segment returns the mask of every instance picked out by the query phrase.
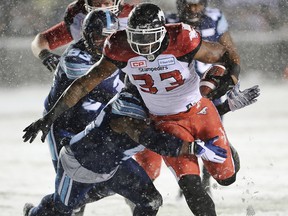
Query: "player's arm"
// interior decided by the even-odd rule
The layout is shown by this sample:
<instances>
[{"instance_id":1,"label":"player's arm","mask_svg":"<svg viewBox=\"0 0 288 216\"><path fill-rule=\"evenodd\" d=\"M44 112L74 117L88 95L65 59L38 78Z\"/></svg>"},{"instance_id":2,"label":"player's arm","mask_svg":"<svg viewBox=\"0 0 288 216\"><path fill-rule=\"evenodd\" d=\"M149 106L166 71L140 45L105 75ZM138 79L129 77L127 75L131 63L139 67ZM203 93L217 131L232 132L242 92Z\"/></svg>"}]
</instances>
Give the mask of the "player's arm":
<instances>
[{"instance_id":1,"label":"player's arm","mask_svg":"<svg viewBox=\"0 0 288 216\"><path fill-rule=\"evenodd\" d=\"M235 84L238 82L238 79L240 71L240 59L238 58L234 58L234 55L229 53L229 51L222 45L220 43L212 42L205 41L203 40L201 45L194 57L195 60L201 61L205 63L223 63L224 65L227 69Z\"/></svg>"},{"instance_id":2,"label":"player's arm","mask_svg":"<svg viewBox=\"0 0 288 216\"><path fill-rule=\"evenodd\" d=\"M201 158L204 160L213 162L218 163L222 163L226 160L227 156L227 151L219 146L214 145L214 142L219 138L217 137L204 141L198 140L191 142L184 141L170 134L159 131L152 127L150 127L145 130L139 135L139 143L143 145L153 151L159 154L173 157L177 157L180 155L190 155L192 154L199 158Z\"/></svg>"},{"instance_id":3,"label":"player's arm","mask_svg":"<svg viewBox=\"0 0 288 216\"><path fill-rule=\"evenodd\" d=\"M236 45L235 45L231 36L229 32L230 31L226 31L226 32L222 34L219 40L219 43L224 46L229 53L229 55L234 61L236 63L239 65L240 65L240 57L237 50Z\"/></svg>"},{"instance_id":4,"label":"player's arm","mask_svg":"<svg viewBox=\"0 0 288 216\"><path fill-rule=\"evenodd\" d=\"M222 163L226 160L227 156L227 151L220 147L214 145L214 143L217 139L217 137L204 141L196 140L193 142L184 141L172 135L158 130L152 125L151 125L146 121L124 117L125 118L112 119L110 123L110 127L117 133L126 133L132 140L161 155L173 157L177 157L181 155L190 155L192 154L204 160L211 161L217 163Z\"/></svg>"},{"instance_id":5,"label":"player's arm","mask_svg":"<svg viewBox=\"0 0 288 216\"><path fill-rule=\"evenodd\" d=\"M55 70L57 65L59 61L60 56L51 52L51 51L72 41L72 37L66 26L64 22L62 22L45 31L37 34L35 38L33 40L31 44L31 50L35 57L39 58L46 67L51 71Z\"/></svg>"},{"instance_id":6,"label":"player's arm","mask_svg":"<svg viewBox=\"0 0 288 216\"><path fill-rule=\"evenodd\" d=\"M92 90L103 80L112 74L117 68L114 64L104 58L102 58L99 62L92 66L92 67L87 74L75 80L63 93L55 104L47 114L24 129L25 133L23 137L25 143L28 139L30 143L34 140L40 130L42 131L41 139L43 143L52 123L65 111L74 106L80 99L86 95Z\"/></svg>"},{"instance_id":7,"label":"player's arm","mask_svg":"<svg viewBox=\"0 0 288 216\"><path fill-rule=\"evenodd\" d=\"M220 98L222 96L228 91L233 88L238 81L240 72L240 60L238 59L233 58L233 55L229 53L227 49L222 45L219 43L204 41L202 41L202 43L197 53L195 54L194 59L201 61L205 63L221 63L225 66L227 70L227 74L223 76L215 76L214 79L218 84L218 87L210 93L209 94L209 98L214 99Z\"/></svg>"}]
</instances>

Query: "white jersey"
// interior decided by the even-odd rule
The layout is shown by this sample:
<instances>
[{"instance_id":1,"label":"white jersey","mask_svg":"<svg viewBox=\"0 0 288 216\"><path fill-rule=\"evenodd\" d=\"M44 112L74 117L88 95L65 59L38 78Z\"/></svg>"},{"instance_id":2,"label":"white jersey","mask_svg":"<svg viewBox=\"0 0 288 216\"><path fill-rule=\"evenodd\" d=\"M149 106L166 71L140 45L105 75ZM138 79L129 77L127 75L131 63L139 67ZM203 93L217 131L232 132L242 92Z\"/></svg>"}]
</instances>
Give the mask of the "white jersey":
<instances>
[{"instance_id":1,"label":"white jersey","mask_svg":"<svg viewBox=\"0 0 288 216\"><path fill-rule=\"evenodd\" d=\"M170 115L185 111L195 104L202 98L199 89L199 78L195 71L193 57L200 47L201 41L201 37L199 33L187 25L180 23L180 24L166 25L167 33L169 36L169 44L165 50L152 61L147 60L147 58L140 56L131 50L130 46L127 41L127 36L125 31L119 31L108 38L104 48L104 55L108 58L119 64L119 67L128 75L130 80L138 89L145 103L151 114L158 115Z\"/></svg>"},{"instance_id":2,"label":"white jersey","mask_svg":"<svg viewBox=\"0 0 288 216\"><path fill-rule=\"evenodd\" d=\"M150 112L155 115L166 115L175 114L180 112L187 111L187 107L193 105L198 102L201 98L199 90L199 78L192 66L189 67L189 63L179 61L174 55L168 54L161 54L152 62L141 56L139 56L129 59L127 66L122 69L128 75L130 80L137 88ZM154 85L149 86L153 81Z\"/></svg>"}]
</instances>

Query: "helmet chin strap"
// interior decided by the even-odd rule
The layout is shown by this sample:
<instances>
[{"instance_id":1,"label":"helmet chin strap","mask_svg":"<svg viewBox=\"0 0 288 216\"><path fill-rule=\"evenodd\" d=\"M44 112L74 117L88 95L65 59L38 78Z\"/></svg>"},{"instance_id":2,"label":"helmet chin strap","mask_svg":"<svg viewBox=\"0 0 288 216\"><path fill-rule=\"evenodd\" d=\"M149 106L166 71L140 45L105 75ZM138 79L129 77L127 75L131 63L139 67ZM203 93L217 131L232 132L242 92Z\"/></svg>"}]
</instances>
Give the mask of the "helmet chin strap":
<instances>
[{"instance_id":1,"label":"helmet chin strap","mask_svg":"<svg viewBox=\"0 0 288 216\"><path fill-rule=\"evenodd\" d=\"M151 55L147 55L147 57L148 61L154 61L155 59L155 55L153 54L149 54Z\"/></svg>"}]
</instances>

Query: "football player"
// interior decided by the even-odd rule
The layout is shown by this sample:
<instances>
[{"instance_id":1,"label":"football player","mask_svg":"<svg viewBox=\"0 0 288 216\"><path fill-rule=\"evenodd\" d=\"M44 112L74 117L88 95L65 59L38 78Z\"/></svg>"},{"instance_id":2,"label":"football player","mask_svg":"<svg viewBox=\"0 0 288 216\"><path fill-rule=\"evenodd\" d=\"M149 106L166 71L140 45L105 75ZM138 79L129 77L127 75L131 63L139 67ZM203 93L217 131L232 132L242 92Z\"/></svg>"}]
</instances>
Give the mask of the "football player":
<instances>
[{"instance_id":1,"label":"football player","mask_svg":"<svg viewBox=\"0 0 288 216\"><path fill-rule=\"evenodd\" d=\"M107 196L100 193L97 198L94 196L91 201L89 191L101 191L106 188L125 197L135 204L133 215L138 216L151 216L155 215L162 204L162 198L143 168L132 158L133 154L144 149L144 146L163 155L174 157L181 155L189 155L193 154L199 157L219 163L223 163L226 159L226 150L213 144L217 137L205 142L198 140L192 143L185 142L173 136L159 132L148 125L146 109L141 106L141 100L126 92L120 94L120 96L105 108L94 121L89 124L83 131L77 134L72 138L66 138L63 144L60 154L55 185L55 192L44 197L39 205L35 207L30 203L26 203L24 207L24 216L42 216L46 215L71 216L73 209L81 207L82 205L92 201L96 201Z\"/></svg>"},{"instance_id":2,"label":"football player","mask_svg":"<svg viewBox=\"0 0 288 216\"><path fill-rule=\"evenodd\" d=\"M39 58L42 62L50 71L54 71L59 61L60 56L50 51L67 44L72 41L78 41L81 37L81 27L84 19L88 12L99 8L103 9L107 9L114 13L118 15L120 26L126 26L128 13L132 10L133 6L128 4L122 4L124 0L77 0L68 5L65 13L64 20L43 32L37 34L31 44L31 48L33 53L35 57Z\"/></svg>"},{"instance_id":3,"label":"football player","mask_svg":"<svg viewBox=\"0 0 288 216\"><path fill-rule=\"evenodd\" d=\"M188 25L182 23L171 25L165 25L165 17L163 11L156 5L149 3L144 3L135 7L130 13L128 19L128 26L126 30L118 31L107 38L104 47L104 54L99 62L93 66L86 74L73 82L59 99L52 109L44 116L30 125L25 129L24 140L32 142L40 130L42 131L42 140L44 140L51 125L62 113L75 105L78 101L92 90L104 79L108 77L118 68L127 74L131 83L136 86L145 104L156 127L185 141L192 142L197 139L208 140L218 137L214 144L227 151L227 159L222 163L216 163L209 161L203 161L208 171L220 185L229 185L235 182L239 167L235 160L235 152L230 148L224 128L216 108L210 100L201 96L199 88L199 77L193 67L194 59L208 63L222 62L229 72L224 77L214 77L220 84L221 88L213 90L219 95L224 94L223 86L229 88L237 83L240 70L239 62L231 57L230 53L222 45L202 40L201 35ZM192 212L196 215L216 215L214 202L209 195L201 186L200 170L197 158L193 155L162 158L173 172Z\"/></svg>"},{"instance_id":4,"label":"football player","mask_svg":"<svg viewBox=\"0 0 288 216\"><path fill-rule=\"evenodd\" d=\"M55 71L54 75L53 84L48 95L45 100L44 105L45 109L44 113L48 112L53 107L55 103L65 90L73 81L86 73L90 68L94 64L101 58L103 45L106 37L114 31L118 30L119 26L119 22L115 14L109 11L96 10L89 13L83 21L82 32L82 38L78 41L69 45L60 58L58 66ZM106 79L70 110L66 112L51 125L49 133L46 139L48 143L51 156L55 171L57 171L57 166L60 150L62 147L62 140L71 137L84 129L99 113L111 98L123 88L124 84L120 79L118 70ZM84 206L77 213L78 216L83 214L84 210Z\"/></svg>"}]
</instances>

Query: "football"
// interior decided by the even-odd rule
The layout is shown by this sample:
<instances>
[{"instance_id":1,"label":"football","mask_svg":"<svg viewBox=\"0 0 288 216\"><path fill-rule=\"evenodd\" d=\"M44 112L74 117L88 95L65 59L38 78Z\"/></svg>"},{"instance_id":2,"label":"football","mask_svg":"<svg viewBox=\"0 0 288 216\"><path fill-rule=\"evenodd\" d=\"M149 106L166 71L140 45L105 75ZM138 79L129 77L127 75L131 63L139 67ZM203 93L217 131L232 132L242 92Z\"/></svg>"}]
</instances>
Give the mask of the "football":
<instances>
[{"instance_id":1,"label":"football","mask_svg":"<svg viewBox=\"0 0 288 216\"><path fill-rule=\"evenodd\" d=\"M222 76L225 74L226 68L222 65L214 65L208 69L204 74L201 80L200 81L200 92L203 97L207 96L209 93L218 87L216 82L211 78L214 76Z\"/></svg>"}]
</instances>

